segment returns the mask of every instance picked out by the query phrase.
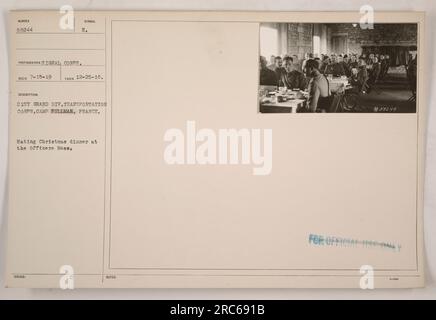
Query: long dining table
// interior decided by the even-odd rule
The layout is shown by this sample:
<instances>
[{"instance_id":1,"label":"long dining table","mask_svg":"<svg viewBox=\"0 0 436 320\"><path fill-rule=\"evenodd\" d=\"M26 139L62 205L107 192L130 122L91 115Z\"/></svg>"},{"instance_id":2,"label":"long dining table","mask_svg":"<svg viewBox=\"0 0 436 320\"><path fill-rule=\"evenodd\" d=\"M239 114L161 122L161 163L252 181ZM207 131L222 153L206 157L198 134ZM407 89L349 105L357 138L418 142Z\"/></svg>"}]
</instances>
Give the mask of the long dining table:
<instances>
[{"instance_id":1,"label":"long dining table","mask_svg":"<svg viewBox=\"0 0 436 320\"><path fill-rule=\"evenodd\" d=\"M261 103L260 106L260 112L265 113L296 113L298 108L301 107L305 106L306 100L304 99L292 99L287 101L279 102L271 102Z\"/></svg>"},{"instance_id":2,"label":"long dining table","mask_svg":"<svg viewBox=\"0 0 436 320\"><path fill-rule=\"evenodd\" d=\"M269 94L260 99L260 113L296 113L298 108L305 106L307 93L300 91L284 90L279 91L274 91L267 93Z\"/></svg>"},{"instance_id":3,"label":"long dining table","mask_svg":"<svg viewBox=\"0 0 436 320\"><path fill-rule=\"evenodd\" d=\"M296 113L298 108L306 106L306 104L308 93L304 91L292 90L274 90L270 87L265 87L260 90L265 90L265 94L260 100L260 113ZM330 92L334 94L345 88L349 85L349 80L345 77L328 77Z\"/></svg>"}]
</instances>

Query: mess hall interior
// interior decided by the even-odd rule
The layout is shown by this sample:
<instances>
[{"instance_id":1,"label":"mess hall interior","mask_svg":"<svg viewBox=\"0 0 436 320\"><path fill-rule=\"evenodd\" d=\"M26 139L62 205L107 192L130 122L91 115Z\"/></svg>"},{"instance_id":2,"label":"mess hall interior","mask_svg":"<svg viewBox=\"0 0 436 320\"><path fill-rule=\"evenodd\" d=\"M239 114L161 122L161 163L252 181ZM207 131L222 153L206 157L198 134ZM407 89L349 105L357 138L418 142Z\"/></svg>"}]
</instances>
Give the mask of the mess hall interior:
<instances>
[{"instance_id":1,"label":"mess hall interior","mask_svg":"<svg viewBox=\"0 0 436 320\"><path fill-rule=\"evenodd\" d=\"M417 62L417 24L410 23L400 24L391 24L387 23L362 26L358 23L262 23L260 29L259 86L259 111L265 113L328 112L378 112L411 113L416 112Z\"/></svg>"}]
</instances>

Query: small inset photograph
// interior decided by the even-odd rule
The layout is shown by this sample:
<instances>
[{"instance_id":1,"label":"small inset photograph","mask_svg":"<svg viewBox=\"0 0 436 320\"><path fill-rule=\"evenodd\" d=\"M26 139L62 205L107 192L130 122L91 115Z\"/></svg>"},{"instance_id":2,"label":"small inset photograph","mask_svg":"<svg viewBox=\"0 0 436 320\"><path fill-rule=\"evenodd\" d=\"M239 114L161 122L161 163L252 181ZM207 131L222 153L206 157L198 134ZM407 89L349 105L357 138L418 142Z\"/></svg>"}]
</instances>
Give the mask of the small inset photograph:
<instances>
[{"instance_id":1,"label":"small inset photograph","mask_svg":"<svg viewBox=\"0 0 436 320\"><path fill-rule=\"evenodd\" d=\"M261 23L260 30L259 87L259 112L268 113L416 113L417 73L417 49L418 29L416 23L384 23L369 25L361 25L357 23Z\"/></svg>"}]
</instances>

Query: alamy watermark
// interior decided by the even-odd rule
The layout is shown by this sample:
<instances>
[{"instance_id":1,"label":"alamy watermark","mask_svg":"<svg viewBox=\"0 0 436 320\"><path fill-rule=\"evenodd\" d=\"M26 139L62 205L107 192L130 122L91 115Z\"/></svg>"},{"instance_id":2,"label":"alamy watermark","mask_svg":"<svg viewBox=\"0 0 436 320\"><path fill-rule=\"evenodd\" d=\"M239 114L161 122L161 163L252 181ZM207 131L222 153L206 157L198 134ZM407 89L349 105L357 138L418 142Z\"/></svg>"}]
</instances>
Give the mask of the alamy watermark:
<instances>
[{"instance_id":1,"label":"alamy watermark","mask_svg":"<svg viewBox=\"0 0 436 320\"><path fill-rule=\"evenodd\" d=\"M360 278L359 285L362 290L370 289L374 289L374 268L370 265L362 265L359 271L362 275Z\"/></svg>"},{"instance_id":2,"label":"alamy watermark","mask_svg":"<svg viewBox=\"0 0 436 320\"><path fill-rule=\"evenodd\" d=\"M269 175L272 170L272 129L246 129L248 128L236 129L235 128L214 130L209 128L204 128L197 130L195 121L187 121L185 132L177 128L168 129L164 134L164 142L168 142L163 153L165 163L172 165L235 165L240 164L253 166L253 175Z\"/></svg>"},{"instance_id":3,"label":"alamy watermark","mask_svg":"<svg viewBox=\"0 0 436 320\"><path fill-rule=\"evenodd\" d=\"M64 265L60 267L59 272L61 275L59 282L59 284L60 288L64 290L67 289L74 289L74 270L72 266L70 265Z\"/></svg>"},{"instance_id":4,"label":"alamy watermark","mask_svg":"<svg viewBox=\"0 0 436 320\"><path fill-rule=\"evenodd\" d=\"M59 12L62 15L59 20L59 27L63 30L74 30L74 22L75 24L74 10L72 6L70 5L64 5L60 7Z\"/></svg>"}]
</instances>

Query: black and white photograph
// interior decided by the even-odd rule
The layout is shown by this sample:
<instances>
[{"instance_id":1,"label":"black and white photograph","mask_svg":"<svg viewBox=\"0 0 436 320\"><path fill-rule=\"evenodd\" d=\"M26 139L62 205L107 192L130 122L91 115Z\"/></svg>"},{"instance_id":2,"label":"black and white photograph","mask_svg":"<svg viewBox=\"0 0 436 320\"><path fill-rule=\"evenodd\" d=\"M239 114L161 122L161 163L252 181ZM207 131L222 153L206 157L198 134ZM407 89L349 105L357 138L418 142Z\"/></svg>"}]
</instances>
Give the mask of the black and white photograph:
<instances>
[{"instance_id":1,"label":"black and white photograph","mask_svg":"<svg viewBox=\"0 0 436 320\"><path fill-rule=\"evenodd\" d=\"M261 23L260 29L259 88L259 112L265 113L415 113L416 109L418 30L416 23L381 23L370 25L362 25L358 23Z\"/></svg>"}]
</instances>

